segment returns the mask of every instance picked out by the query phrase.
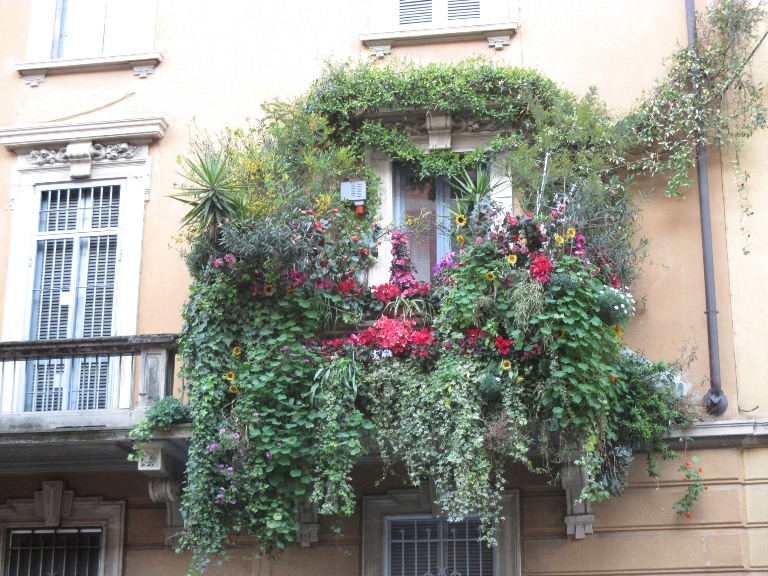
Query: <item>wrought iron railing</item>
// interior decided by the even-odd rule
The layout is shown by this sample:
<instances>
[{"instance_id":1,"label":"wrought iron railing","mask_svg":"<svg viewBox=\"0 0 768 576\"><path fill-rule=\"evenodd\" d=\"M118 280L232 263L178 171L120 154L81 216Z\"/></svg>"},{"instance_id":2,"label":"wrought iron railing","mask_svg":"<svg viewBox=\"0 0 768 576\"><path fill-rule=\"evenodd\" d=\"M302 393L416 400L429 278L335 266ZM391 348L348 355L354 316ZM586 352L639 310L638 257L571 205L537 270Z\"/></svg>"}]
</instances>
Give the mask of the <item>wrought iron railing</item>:
<instances>
[{"instance_id":1,"label":"wrought iron railing","mask_svg":"<svg viewBox=\"0 0 768 576\"><path fill-rule=\"evenodd\" d=\"M163 397L172 393L176 347L176 336L169 333L133 336L55 340L0 342L0 414L40 412L129 409L146 406L156 397Z\"/></svg>"}]
</instances>

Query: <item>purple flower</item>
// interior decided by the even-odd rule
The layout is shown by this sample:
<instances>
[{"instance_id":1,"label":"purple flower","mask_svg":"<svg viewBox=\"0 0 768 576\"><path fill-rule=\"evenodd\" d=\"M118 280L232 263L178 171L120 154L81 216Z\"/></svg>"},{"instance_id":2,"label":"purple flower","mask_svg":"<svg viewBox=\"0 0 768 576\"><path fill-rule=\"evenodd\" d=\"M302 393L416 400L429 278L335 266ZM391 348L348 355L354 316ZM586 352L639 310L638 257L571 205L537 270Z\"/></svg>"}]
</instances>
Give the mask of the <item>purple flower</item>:
<instances>
[{"instance_id":1,"label":"purple flower","mask_svg":"<svg viewBox=\"0 0 768 576\"><path fill-rule=\"evenodd\" d=\"M206 449L212 452L215 452L218 448L218 444L216 443L212 443L206 447Z\"/></svg>"},{"instance_id":2,"label":"purple flower","mask_svg":"<svg viewBox=\"0 0 768 576\"><path fill-rule=\"evenodd\" d=\"M265 455L267 459L271 459L272 457L272 453L268 450Z\"/></svg>"},{"instance_id":3,"label":"purple flower","mask_svg":"<svg viewBox=\"0 0 768 576\"><path fill-rule=\"evenodd\" d=\"M235 439L239 439L240 436L239 433L236 432L232 434L232 438Z\"/></svg>"},{"instance_id":4,"label":"purple flower","mask_svg":"<svg viewBox=\"0 0 768 576\"><path fill-rule=\"evenodd\" d=\"M259 417L259 413L257 412L253 412L253 417L258 419Z\"/></svg>"},{"instance_id":5,"label":"purple flower","mask_svg":"<svg viewBox=\"0 0 768 576\"><path fill-rule=\"evenodd\" d=\"M233 499L230 500L230 504L234 504L233 505L237 503L237 500L233 498Z\"/></svg>"}]
</instances>

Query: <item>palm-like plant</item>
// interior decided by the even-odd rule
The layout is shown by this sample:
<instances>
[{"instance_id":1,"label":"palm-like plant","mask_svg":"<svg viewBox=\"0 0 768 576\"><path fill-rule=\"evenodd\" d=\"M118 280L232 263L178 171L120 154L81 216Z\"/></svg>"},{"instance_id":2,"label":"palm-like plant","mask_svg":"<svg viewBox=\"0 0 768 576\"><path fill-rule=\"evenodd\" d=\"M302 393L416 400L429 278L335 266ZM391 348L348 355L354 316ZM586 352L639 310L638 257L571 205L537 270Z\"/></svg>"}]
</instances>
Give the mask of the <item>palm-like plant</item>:
<instances>
[{"instance_id":1,"label":"palm-like plant","mask_svg":"<svg viewBox=\"0 0 768 576\"><path fill-rule=\"evenodd\" d=\"M182 226L188 226L198 233L208 232L215 237L215 231L222 222L243 213L243 202L238 196L241 187L229 162L226 148L217 148L209 144L204 144L195 148L192 157L181 157L184 169L183 175L188 184L178 187L181 191L171 197L193 207L181 220Z\"/></svg>"}]
</instances>

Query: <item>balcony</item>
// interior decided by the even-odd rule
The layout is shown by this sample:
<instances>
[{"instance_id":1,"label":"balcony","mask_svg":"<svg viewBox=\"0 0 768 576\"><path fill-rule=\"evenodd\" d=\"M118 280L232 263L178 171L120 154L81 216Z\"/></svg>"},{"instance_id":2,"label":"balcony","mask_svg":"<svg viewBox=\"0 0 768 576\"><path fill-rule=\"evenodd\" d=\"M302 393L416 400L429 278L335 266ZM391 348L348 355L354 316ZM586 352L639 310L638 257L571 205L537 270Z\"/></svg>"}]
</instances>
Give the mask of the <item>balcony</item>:
<instances>
[{"instance_id":1,"label":"balcony","mask_svg":"<svg viewBox=\"0 0 768 576\"><path fill-rule=\"evenodd\" d=\"M135 469L136 465L125 460L133 447L127 432L137 423L155 398L172 394L174 381L175 335L162 334L120 337L12 342L0 342L0 460L3 464L0 474L50 471L66 469ZM185 450L185 440L169 438L169 449Z\"/></svg>"}]
</instances>

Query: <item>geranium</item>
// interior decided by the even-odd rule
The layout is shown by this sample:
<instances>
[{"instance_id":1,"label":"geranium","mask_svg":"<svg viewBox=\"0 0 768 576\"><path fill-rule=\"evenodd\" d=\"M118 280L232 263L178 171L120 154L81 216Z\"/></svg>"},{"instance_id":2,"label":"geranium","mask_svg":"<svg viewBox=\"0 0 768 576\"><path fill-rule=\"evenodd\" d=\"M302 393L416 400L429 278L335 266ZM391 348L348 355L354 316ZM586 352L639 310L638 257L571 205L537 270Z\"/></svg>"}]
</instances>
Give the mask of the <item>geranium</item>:
<instances>
[{"instance_id":1,"label":"geranium","mask_svg":"<svg viewBox=\"0 0 768 576\"><path fill-rule=\"evenodd\" d=\"M551 273L554 269L552 262L544 254L540 254L532 259L529 269L531 276L540 283L544 283L550 281Z\"/></svg>"},{"instance_id":2,"label":"geranium","mask_svg":"<svg viewBox=\"0 0 768 576\"><path fill-rule=\"evenodd\" d=\"M510 338L505 338L499 335L494 341L497 350L501 355L505 355L509 354L510 348L514 344L514 340Z\"/></svg>"},{"instance_id":3,"label":"geranium","mask_svg":"<svg viewBox=\"0 0 768 576\"><path fill-rule=\"evenodd\" d=\"M401 291L399 287L390 283L387 283L375 286L371 290L374 297L383 303L387 304L394 300L397 296L401 295Z\"/></svg>"}]
</instances>

